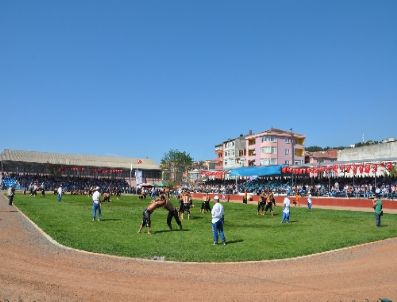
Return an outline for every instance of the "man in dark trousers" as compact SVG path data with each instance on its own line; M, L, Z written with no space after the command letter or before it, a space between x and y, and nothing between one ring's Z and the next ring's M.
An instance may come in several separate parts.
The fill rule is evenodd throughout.
M166 199L164 195L161 195L161 196L153 200L147 207L144 211L143 213L143 217L142 222L138 231L139 234L144 226L146 226L148 235L151 235L151 215L154 211L156 209L164 205Z
M171 221L172 223L172 218L174 218L178 225L180 230L182 230L182 225L179 216L178 210L174 207L170 201L170 200L165 197L165 194L161 194L160 197L161 198L155 202L160 206L164 207L168 212L167 220L167 224L170 230L172 230L172 226Z

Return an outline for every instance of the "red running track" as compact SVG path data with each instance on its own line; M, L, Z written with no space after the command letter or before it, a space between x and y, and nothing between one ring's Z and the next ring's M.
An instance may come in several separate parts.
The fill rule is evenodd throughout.
M354 208L372 208L373 199L351 198L338 198L316 197L312 198L314 205L323 206L339 207ZM242 202L243 198L243 195L219 194L209 194L212 200L215 195L218 195L222 201L229 199L229 201L234 202ZM385 209L390 209L397 210L397 200L382 200L384 210ZM192 193L192 198L200 200L206 195L203 193ZM302 205L306 205L307 201L307 197L300 197L297 203ZM260 196L255 195L250 199L249 203L256 203ZM275 196L276 202L279 204L283 202L284 196ZM290 196L291 203L295 200L295 196Z

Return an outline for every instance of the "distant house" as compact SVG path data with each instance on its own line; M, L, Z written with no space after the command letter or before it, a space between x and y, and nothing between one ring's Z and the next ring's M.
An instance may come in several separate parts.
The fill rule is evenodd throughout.
M322 164L331 163L337 161L337 151L339 150L333 149L329 149L331 150L322 151L310 152L306 151L305 154L305 163L308 164Z

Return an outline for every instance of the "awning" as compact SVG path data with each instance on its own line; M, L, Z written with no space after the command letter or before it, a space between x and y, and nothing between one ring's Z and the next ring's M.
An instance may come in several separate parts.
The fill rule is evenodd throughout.
M250 167L245 167L233 169L232 168L229 172L230 175L235 176L274 176L281 175L281 169L284 165L274 165L270 166Z

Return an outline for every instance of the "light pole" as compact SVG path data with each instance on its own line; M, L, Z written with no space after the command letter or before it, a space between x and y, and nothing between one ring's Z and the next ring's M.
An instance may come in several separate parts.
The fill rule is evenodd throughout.
M129 172L129 193L132 193L131 176L132 170L132 166L131 164L131 168Z
M292 151L291 149L292 155L292 165L295 165L294 158L294 141L293 130L294 129L290 128L291 136L291 147Z
M291 161L292 161L291 165L293 166L295 165L294 158L294 143L293 130L294 129L290 128L291 136ZM293 173L292 175L292 188L293 186Z

